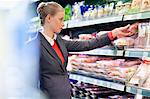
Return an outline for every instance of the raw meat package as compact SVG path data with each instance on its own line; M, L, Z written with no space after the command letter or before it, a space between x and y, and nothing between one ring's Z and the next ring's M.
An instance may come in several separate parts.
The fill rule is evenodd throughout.
M150 89L150 78L149 76L143 85L144 88ZM150 73L149 74L150 76Z
M143 83L144 83L147 78L148 76L149 78L150 70L150 65L148 65L144 63L142 64L141 64L136 72L129 82L131 84L136 85L141 87Z
M132 76L135 72L137 69L139 64L140 66L141 62L140 60L132 60L118 59L114 59L110 57L106 58L105 56L105 58L93 56L81 55L73 55L69 57L69 62L68 62L71 67L72 65L72 71L76 72L85 73L89 75L92 75L90 74L97 76L104 77L110 80L110 79L113 80L126 81L128 81Z

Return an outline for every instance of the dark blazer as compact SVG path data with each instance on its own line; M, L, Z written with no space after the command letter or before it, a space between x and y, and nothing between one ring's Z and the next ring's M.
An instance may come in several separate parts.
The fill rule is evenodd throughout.
M70 99L71 97L71 87L69 81L69 77L66 69L68 58L68 52L71 51L71 52L80 51L90 50L99 47L101 47L110 43L111 42L107 34L105 34L101 36L91 40L85 41L71 41L63 40L58 34L56 41L59 47L63 54L65 61L65 62L66 63L62 64L60 59L52 47L49 43L41 33L39 33L40 43L40 85L41 89L49 98L50 99Z

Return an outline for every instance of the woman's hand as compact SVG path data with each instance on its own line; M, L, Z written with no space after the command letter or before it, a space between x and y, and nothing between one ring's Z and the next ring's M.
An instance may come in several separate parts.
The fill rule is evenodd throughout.
M138 24L133 24L133 25L128 25L123 27L117 28L116 27L113 31L112 29L112 34L113 38L117 38L115 37L119 38L129 36L131 36L136 33L134 31L133 33L131 29L133 26L134 25L135 25L135 28L133 29L137 29L138 28Z

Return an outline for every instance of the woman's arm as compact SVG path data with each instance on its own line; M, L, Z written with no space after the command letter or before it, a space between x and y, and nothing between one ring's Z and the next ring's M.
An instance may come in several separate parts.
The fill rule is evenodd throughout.
M111 43L111 41L109 37L108 38L108 34L104 34L100 36L89 40L78 41L76 40L77 41L73 40L72 41L70 40L63 40L64 43L68 51L73 51L71 52L76 51L85 51L93 49L100 47L102 47Z

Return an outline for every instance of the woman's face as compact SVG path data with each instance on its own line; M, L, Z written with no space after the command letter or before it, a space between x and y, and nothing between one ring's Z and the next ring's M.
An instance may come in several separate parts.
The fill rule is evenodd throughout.
M60 33L64 26L64 11L61 11L57 12L54 16L50 16L49 26L51 30L55 33Z

